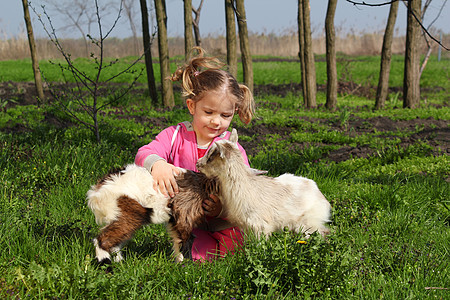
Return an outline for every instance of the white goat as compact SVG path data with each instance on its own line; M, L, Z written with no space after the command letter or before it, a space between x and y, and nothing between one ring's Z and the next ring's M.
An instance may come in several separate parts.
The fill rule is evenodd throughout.
M214 143L206 155L197 161L197 168L209 178L217 180L219 195L223 207L224 217L228 218L228 221L237 225L242 228L248 228L253 230L258 237L261 233L267 236L273 232L282 230L286 227L290 230L297 233L301 232L308 236L317 230L323 237L328 234L329 230L324 224L329 222L331 207L329 203L320 191L314 181L306 178L287 174L274 178L262 175L258 176L246 167L236 143L238 138L237 131L233 129L229 140L221 140Z
M183 256L180 251L182 247L190 237L193 228L201 224L205 218L202 203L212 193L217 193L214 186L214 181L206 178L203 174L183 169L180 175L176 176L180 192L173 198L166 197L158 191L153 190L153 178L148 170L131 163L123 170L109 174L102 179L87 192L88 204L95 216L96 222L100 225L106 225L101 230L99 235L93 241L96 248L96 257L101 264L111 263L111 253L116 253L115 262L123 259L120 251L123 245L133 236L134 232L144 225L152 223L156 224L167 223L167 228L173 242L173 248L176 261L183 261Z

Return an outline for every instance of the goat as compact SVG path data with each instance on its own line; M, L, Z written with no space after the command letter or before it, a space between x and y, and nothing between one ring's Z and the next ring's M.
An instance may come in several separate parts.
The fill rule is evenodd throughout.
M218 193L213 180L207 178L201 173L183 169L180 175L176 176L176 180L179 187L179 193L173 198L167 197L153 188L153 178L148 170L131 163L123 170L108 174L87 192L88 206L94 214L97 224L104 225L99 234L93 241L96 251L96 258L100 264L111 263L111 254L116 253L114 261L122 261L121 248L126 242L131 239L134 233L143 226L149 224L167 224L167 229L172 240L175 260L180 263L184 258L181 250L190 237L193 229L204 222L205 216L202 206L203 200L208 198L210 193Z
M330 231L324 224L330 221L331 206L319 189L314 181L303 177L295 176L291 174L284 174L275 178L263 175L257 176L246 167L236 143L238 138L236 129L233 129L229 140L216 141L211 147L205 156L197 161L197 169L209 178L217 181L220 199L223 207L224 217L241 228L253 230L257 237L263 234L267 236L276 231L282 230L286 227L296 233L302 232L307 237L317 230L322 236L326 236Z

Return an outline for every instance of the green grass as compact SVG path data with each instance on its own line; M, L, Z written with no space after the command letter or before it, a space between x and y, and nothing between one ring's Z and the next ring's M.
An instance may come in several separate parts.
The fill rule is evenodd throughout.
M364 56L358 57L338 56L337 69L340 80L352 81L364 85L376 86L378 81L380 62L380 58L376 56ZM255 84L284 84L300 82L300 67L299 62L285 61L255 61L253 64ZM437 56L431 56L421 78L421 88L432 88L440 87L447 91L450 87L449 80L449 71L448 60L437 61ZM0 61L0 82L9 81L33 81L33 76L30 58L21 60ZM394 55L392 59L389 85L395 87L401 87L403 83L403 72L404 56ZM61 71L57 63L65 64L62 60L52 60L53 64L44 59L40 64L40 68L49 82L61 80ZM120 59L110 67L106 68L103 77L108 78L129 66L137 58L129 57ZM316 76L318 84L327 84L325 56L316 56ZM92 61L85 58L79 58L74 61L75 65L89 74L93 75L95 71L92 67ZM133 78L130 74L116 78L113 82L131 82ZM183 63L182 58L178 57L172 59L171 70L175 71L176 67ZM160 75L159 64L154 63L153 68L156 81L160 83ZM243 82L242 68L238 66L238 81ZM146 83L146 76L145 71L139 80L140 83ZM142 60L132 70L139 70L143 68ZM104 60L108 62L113 60Z
M316 118L344 124L352 118L388 117L393 120L408 120L431 117L449 122L449 108L422 103L419 109L397 109L388 104L387 109L376 112L372 110L373 100L351 96L338 97L338 111L330 112L321 107L314 110L303 109L297 96L290 94L286 97L264 96L257 99L258 107L255 120L250 126L272 126L288 128L287 132L262 136L256 153L250 157L252 167L268 170L271 177L288 172L314 179L332 205L332 233L326 242L315 234L304 244L302 236L285 232L277 233L267 240L257 240L250 234L243 252L211 263L191 263L176 264L171 260L169 238L162 225L147 226L124 248L126 261L114 265L114 273L107 273L93 264L94 250L91 240L98 232L98 227L86 204L86 191L102 176L110 170L132 162L138 148L149 141L164 127L189 119L187 109L154 110L145 103L130 102L126 107L106 109L102 117L102 142L98 145L88 129L72 124L60 128L45 121L50 113L66 119L52 107L19 106L0 112L0 253L0 298L150 299L193 299L273 299L370 299L374 298L409 299L448 298L449 290L432 288L449 288L450 234L449 189L450 161L446 153L433 153L431 145L419 140L408 147L401 147L400 139L416 133L421 128L375 132L353 135L351 128L331 129L330 123L309 121ZM326 154L343 146L365 146L374 150L373 155L365 158L352 158L338 163L326 160ZM307 142L310 147L290 149L291 144ZM257 137L241 135L239 140L250 141ZM14 133L7 133L7 128L23 129ZM318 103L324 103L324 95L319 92ZM266 76L256 67L258 78ZM120 109L127 118L117 118ZM436 98L433 102L443 104L445 100ZM232 126L243 126L237 122Z

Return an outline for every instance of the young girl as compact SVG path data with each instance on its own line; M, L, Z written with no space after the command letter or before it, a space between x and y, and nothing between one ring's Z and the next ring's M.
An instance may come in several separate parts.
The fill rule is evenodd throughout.
M215 58L204 56L204 51L200 48L196 48L200 54L190 60L188 64L179 68L172 76L172 81L181 81L183 92L188 110L192 116L192 122L185 122L165 129L156 136L155 140L139 149L135 159L135 163L148 169L151 173L155 181L154 189L159 188L162 193L171 197L178 193L178 187L174 177L179 173L178 167L196 171L196 163L207 151L214 141L221 139L228 139L230 134L227 130L236 112L239 116L241 121L247 124L251 121L254 109L254 101L251 91L244 85L240 85L232 75L220 68L225 65ZM191 248L191 253L184 253L194 260L209 260L233 251L236 246L242 245L243 238L239 228L230 226L224 229L225 220L220 219L222 207L220 201L216 195L210 195L210 199L204 199L203 207L208 217L206 228L215 228L219 231L212 231L196 228L193 232L194 239ZM249 165L247 156L244 149L238 145L245 162Z

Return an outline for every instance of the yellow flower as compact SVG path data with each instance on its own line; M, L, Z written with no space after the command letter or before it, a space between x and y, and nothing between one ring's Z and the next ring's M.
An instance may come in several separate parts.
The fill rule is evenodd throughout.
M297 243L300 244L307 244L307 242L302 240L298 240Z

